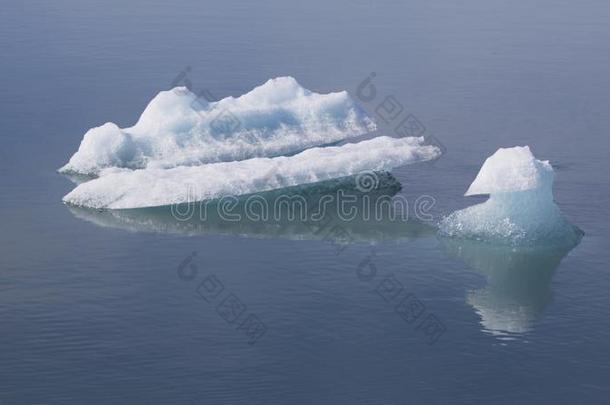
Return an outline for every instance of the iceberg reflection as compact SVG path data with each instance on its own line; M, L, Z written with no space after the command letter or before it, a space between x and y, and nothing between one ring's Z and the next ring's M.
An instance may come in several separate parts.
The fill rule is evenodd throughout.
M441 242L446 251L452 256L460 259L474 270L487 277L487 284L484 288L468 293L466 301L472 306L480 317L483 330L494 335L508 338L525 333L531 330L548 304L552 301L551 281L554 273L563 258L578 244L550 246L540 247L514 247L489 244L473 240L441 238Z

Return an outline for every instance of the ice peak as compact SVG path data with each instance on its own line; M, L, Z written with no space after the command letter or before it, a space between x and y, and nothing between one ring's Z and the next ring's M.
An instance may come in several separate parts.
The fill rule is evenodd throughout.
M510 148L500 148L484 162L477 176L468 189L464 196L523 191L546 187L551 188L553 180L553 169L549 162L536 159L528 146L517 146Z

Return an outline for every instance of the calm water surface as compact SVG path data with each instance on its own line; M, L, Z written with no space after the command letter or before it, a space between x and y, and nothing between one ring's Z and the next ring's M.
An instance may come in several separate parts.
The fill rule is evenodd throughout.
M468 1L458 4L424 1L312 1L297 5L278 1L201 2L10 1L0 15L0 113L0 250L0 404L135 403L373 404L434 403L606 403L610 394L610 274L608 157L610 110L610 8L604 1ZM342 225L354 243L339 245L305 224L251 223L228 224L213 218L203 224L178 224L162 213L110 214L71 209L60 202L75 184L55 172L76 149L86 129L110 121L131 126L152 97L189 65L193 86L220 96L239 95L272 77L291 74L309 89L325 92L346 89L352 92L373 71L379 99L392 95L445 145L447 154L433 164L396 170L393 174L402 184L401 195L411 201L424 194L435 197L434 219L474 201L462 197L484 159L499 147L529 144L539 158L551 160L556 169L555 197L563 212L587 234L575 249L517 250L438 239L429 225L386 222L372 226L356 221ZM424 329L401 317L395 307L407 294L413 305L442 322L446 330L432 346ZM220 302L234 296L244 308L242 320L252 313L267 329L253 346L238 321L227 323ZM209 277L225 286L218 296L204 301L196 288ZM377 290L391 282L402 287L398 299ZM374 266L374 277L362 275Z

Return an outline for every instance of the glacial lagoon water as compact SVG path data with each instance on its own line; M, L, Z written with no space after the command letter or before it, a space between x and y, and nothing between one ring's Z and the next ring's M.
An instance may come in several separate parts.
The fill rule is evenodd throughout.
M610 55L607 51L609 7L600 1L515 3L474 1L454 5L425 2L308 2L297 6L282 2L51 2L34 1L5 5L0 16L1 76L0 231L0 403L196 403L315 404L489 403L605 403L610 394L609 249L610 192L607 173ZM168 89L185 70L193 87L220 98L243 93L272 77L292 75L305 87L321 93L346 89L354 95L364 80L371 79L376 91L360 101L371 114L388 114L388 108L377 110L383 100L396 107L378 132L392 135L397 127L423 131L441 143L446 153L438 161L392 170L396 184L385 191L408 202L409 220L385 210L375 222L334 218L318 224L270 219L229 221L214 214L214 206L204 220L177 221L167 210L99 211L65 206L60 199L75 187L72 179L55 172L74 152L87 129L111 121L124 128L134 124L147 102L159 91ZM434 222L453 211L485 199L463 196L485 159L502 146L529 145L537 158L550 161L556 171L555 200L570 222L585 232L578 246L536 248L499 246L437 237Z

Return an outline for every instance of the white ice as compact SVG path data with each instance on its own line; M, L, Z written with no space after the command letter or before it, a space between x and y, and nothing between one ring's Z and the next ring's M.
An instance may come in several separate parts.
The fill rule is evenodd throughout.
M326 94L315 93L303 88L293 77L278 77L269 81L238 98L228 97L216 102L210 102L183 87L161 92L152 99L134 126L122 129L112 122L91 129L85 134L79 148L66 165L59 169L63 173L98 175L101 170L112 167L133 169L152 168L171 168L179 166L248 159L255 157L267 157L293 153L312 147L330 144L375 130L374 122L359 108L345 91Z
M79 185L62 199L65 203L94 208L121 209L163 206L179 203L208 200L228 196L236 196L317 182L354 175L366 171L386 171L399 166L437 158L442 153L438 147L424 144L424 138L402 138L378 137L370 140L333 147L312 148L295 155L270 158L254 158L240 161L215 163L197 166L183 166L169 169L151 168L136 170L122 169L108 169L100 173L101 177Z
M501 148L484 162L477 176L465 195L489 194L489 198L486 202L452 213L441 222L440 227L441 234L454 237L460 237L511 244L572 243L579 237L579 231L566 220L553 200L552 187L554 179L553 169L549 162L536 159L527 145L523 147Z

